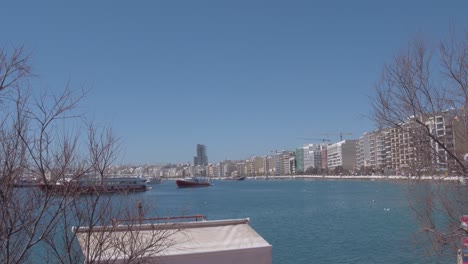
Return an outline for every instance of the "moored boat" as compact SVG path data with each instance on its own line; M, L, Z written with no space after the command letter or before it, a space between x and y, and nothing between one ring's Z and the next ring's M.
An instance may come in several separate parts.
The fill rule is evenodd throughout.
M109 178L87 177L74 180L55 183L56 184L44 184L40 187L45 191L47 190L61 194L82 194L105 193L130 192L140 192L147 191L146 180L138 177L111 177Z
M202 187L206 187L211 186L210 182L206 178L194 177L190 177L192 178L188 178L181 180L176 180L176 183L179 188L183 188Z
M158 177L150 177L146 179L146 182L149 184L160 184L162 183L162 179Z
M248 177L246 176L233 176L235 177L231 177L225 178L225 180L236 181L241 181L246 179Z
M38 178L34 177L21 177L19 178L14 180L13 187L17 188L32 187L40 187L42 184L40 180Z

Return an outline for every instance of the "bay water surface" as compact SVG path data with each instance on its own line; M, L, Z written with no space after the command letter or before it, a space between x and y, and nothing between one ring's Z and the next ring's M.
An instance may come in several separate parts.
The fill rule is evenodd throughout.
M135 194L134 198L154 208L146 217L203 214L210 220L242 218L249 217L251 226L267 241L272 245L273 264L290 263L304 264L317 263L455 263L455 256L440 258L428 255L427 248L415 240L418 228L405 196L407 185L401 182L381 181L313 180L248 180L244 181L215 181L213 187L178 189L173 181L166 181L160 185L153 185L153 189L143 193Z

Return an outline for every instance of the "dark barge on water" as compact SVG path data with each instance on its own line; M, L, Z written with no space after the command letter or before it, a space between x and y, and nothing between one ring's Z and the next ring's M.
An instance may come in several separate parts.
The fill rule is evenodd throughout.
M52 184L43 184L40 186L43 191L51 191L60 194L90 194L99 193L142 192L147 190L146 179L138 177L106 177L102 178L98 177L85 177L83 178L75 179L68 181L63 181Z
M179 188L188 188L203 187L207 187L212 185L207 178L199 177L190 177L180 180L176 180L176 184L178 187Z

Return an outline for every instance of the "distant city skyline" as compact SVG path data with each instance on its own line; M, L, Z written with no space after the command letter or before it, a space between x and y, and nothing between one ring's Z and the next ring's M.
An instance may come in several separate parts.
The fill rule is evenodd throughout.
M303 138L325 138L337 142L340 132L349 132L345 139L358 139L364 132L373 130L374 126L370 119L372 93L384 63L403 50L411 39L420 34L432 44L448 36L451 28L457 35L468 28L466 16L468 1L406 1L378 2L369 0L357 1L268 1L241 1L226 2L202 1L162 1L139 3L123 1L92 1L43 3L35 1L7 2L2 6L0 46L9 48L21 45L30 52L34 75L30 83L33 90L48 88L55 91L62 90L69 82L72 89L89 89L88 96L77 109L100 125L110 126L121 141L122 154L115 163L176 163L193 162L194 146L200 142L209 148L209 162L268 154L273 150L292 150L311 141Z

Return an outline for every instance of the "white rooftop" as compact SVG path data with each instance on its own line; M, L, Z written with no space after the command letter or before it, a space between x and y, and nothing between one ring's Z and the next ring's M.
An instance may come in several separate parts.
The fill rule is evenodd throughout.
M98 251L102 251L100 262L106 262L113 259L118 263L128 259L131 255L150 243L159 244L152 250L147 250L141 255L147 263L184 264L234 263L257 264L271 264L271 245L266 241L248 225L250 219L237 219L178 223L150 224L127 226L127 225L95 227L91 229L91 240L90 254L95 256ZM74 229L83 252L86 256L86 239L90 229L81 227L78 230Z

